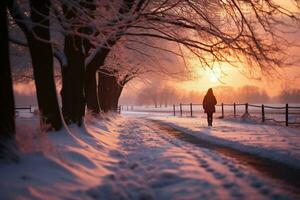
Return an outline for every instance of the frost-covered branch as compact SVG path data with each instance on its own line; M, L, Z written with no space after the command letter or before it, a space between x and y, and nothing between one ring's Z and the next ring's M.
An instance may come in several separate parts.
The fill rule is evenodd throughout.
M66 67L67 65L67 61L66 57L62 51L60 51L60 49L56 46L58 45L53 45L53 50L54 56L59 62L61 66L62 67ZM12 37L10 34L9 37L10 42L14 42L13 43L24 47L28 47L28 45L26 41L20 40L20 39L16 37Z

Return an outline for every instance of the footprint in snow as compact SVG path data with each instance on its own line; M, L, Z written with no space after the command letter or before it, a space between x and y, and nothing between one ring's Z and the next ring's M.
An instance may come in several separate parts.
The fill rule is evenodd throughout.
M261 188L263 185L263 183L257 180L257 181L250 182L252 183L250 185L254 188Z
M243 199L244 195L239 189L233 189L231 192L231 196L238 199Z
M137 163L134 163L130 165L130 169L133 170L139 166Z
M159 178L155 179L156 180L151 183L151 185L150 183L151 187L156 188L164 187L169 185L177 183L183 180L182 179L182 178L176 174L171 172L164 172L160 174Z
M239 169L235 168L230 168L229 170L234 173L238 173L239 171Z
M110 151L110 154L114 157L120 158L124 158L124 155L120 152L115 150L111 150L113 151Z
M266 195L266 196L270 194L271 192L272 191L268 188L264 187L259 190L259 191L262 195Z
M125 167L124 166L127 164L126 161L122 160L120 162L119 160L119 164L118 162L119 166Z
M273 194L272 196L271 194L271 199L274 200L290 200L290 198L280 194Z
M153 200L154 199L153 195L152 195L148 193L143 193L139 195L138 200Z
M206 170L207 172L211 172L212 173L216 171L212 168L210 167L209 167L207 167Z
M223 174L218 172L214 172L213 175L215 178L221 180L219 179L223 179L227 176Z
M106 177L111 180L116 180L116 178L114 174L110 174Z
M231 189L232 188L237 187L237 185L235 183L231 182L225 182L225 184L224 182L222 186L227 189Z
M157 166L148 166L147 169L147 171L151 171L157 168L155 167Z
M237 172L236 171L235 176L239 178L243 178L245 175L245 174L241 172Z
M202 163L201 165L200 163L201 167L205 168L205 169L209 167L210 166L206 163Z

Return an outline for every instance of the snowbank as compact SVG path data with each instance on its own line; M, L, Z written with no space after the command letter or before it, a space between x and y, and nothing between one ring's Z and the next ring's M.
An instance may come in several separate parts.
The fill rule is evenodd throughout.
M38 127L38 119L19 118L17 121L17 139L20 150L20 162L16 163L0 163L0 175L1 179L0 186L0 199L86 199L91 198L88 192L82 192L101 184L103 177L110 175L109 167L114 165L117 161L109 155L112 149L117 149L116 145L118 141L117 134L109 131L113 126L111 122L115 117L111 117L103 120L89 119L86 123L86 127L79 128L75 125L57 132L41 133Z

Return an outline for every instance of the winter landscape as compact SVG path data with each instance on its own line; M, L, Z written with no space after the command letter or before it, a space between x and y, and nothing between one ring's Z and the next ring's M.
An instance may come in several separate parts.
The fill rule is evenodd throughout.
M69 0L1 0L0 5L0 200L15 199L99 200L229 200L233 199L268 200L295 200L300 199L300 33L300 2L295 0Z

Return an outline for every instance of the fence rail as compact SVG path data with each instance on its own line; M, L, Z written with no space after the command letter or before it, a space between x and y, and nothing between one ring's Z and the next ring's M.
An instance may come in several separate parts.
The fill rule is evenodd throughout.
M20 110L27 110L31 113L33 113L33 106L31 105L19 105L15 106L15 111L18 112Z
M221 114L220 118L224 118L226 115L233 114L233 117L237 117L239 115L244 116L246 115L253 116L261 120L263 123L267 121L273 121L277 123L282 123L286 126L293 125L300 125L300 106L297 106L286 104L283 106L277 106L261 104L237 103L230 104L226 103L217 104L217 112ZM158 112L162 112L169 113L175 116L178 115L182 117L183 115L187 116L194 117L195 113L198 112L203 111L202 104L196 103L191 103L187 104L182 103L178 104L174 104L170 107L163 109L161 107L154 110L145 110L143 111ZM128 111L132 110L139 111L137 106L121 106L119 111L123 110Z

